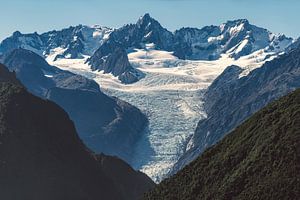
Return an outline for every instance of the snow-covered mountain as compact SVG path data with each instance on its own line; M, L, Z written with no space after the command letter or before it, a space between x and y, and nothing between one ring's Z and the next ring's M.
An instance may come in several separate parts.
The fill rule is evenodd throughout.
M123 83L127 84L140 80L143 76L131 66L125 53L134 51L134 49L144 49L147 44L154 44L155 50L162 50L172 52L177 57L181 59L198 60L216 60L221 58L222 54L226 54L235 59L251 54L257 51L263 51L266 53L276 54L283 51L292 41L292 39L280 34L274 34L267 30L250 24L248 20L243 19L239 20L229 21L218 26L207 26L201 29L195 28L183 28L172 33L166 29L156 20L152 18L149 14L145 14L134 24L129 24L117 29L98 26L91 27L82 25L71 27L58 31L52 31L41 34L22 34L17 31L10 37L4 40L0 46L0 55L8 52L16 48L22 48L30 50L46 58L48 62L55 61L59 59L79 59L90 58L87 61L93 70L99 70L105 73L111 73L118 78Z
M119 77L119 80L123 83L132 83L138 81L143 75L138 71L133 68L129 63L127 55L125 55L125 52L129 51L134 51L135 48L140 49L145 48L147 44L151 43L154 44L157 49L167 50L169 51L173 49L173 34L161 26L159 22L152 18L151 18L149 14L145 14L145 15L139 18L136 24L129 24L122 27L113 31L105 42L87 62L91 65L92 69L102 70L106 73L111 73L115 76Z
M160 23L154 19L148 14L146 14L138 20L136 24L130 24L123 27L112 32L109 39L117 41L126 49L139 48L137 49L144 48L146 44L153 43L156 49L174 52L174 55L181 59L204 60L216 60L220 58L222 54L227 54L236 59L254 52L260 50L277 53L284 50L292 41L292 38L289 38L281 34L274 34L267 30L250 24L248 20L244 19L229 21L218 26L207 26L201 29L195 28L184 28L177 30L173 33L162 27Z
M144 48L146 44L150 43L154 43L158 49L169 51L173 50L173 46L174 42L173 33L162 27L160 23L156 20L152 18L149 14L145 14L145 15L139 18L135 24L129 24L117 29L111 34L110 38L117 41L122 44L123 47L127 49L132 48Z
M261 67L264 63L273 59L284 52L287 47L292 43L292 39L280 34L274 34L267 30L250 24L247 20L239 20L229 21L219 26L208 26L201 29L195 28L183 28L171 33L148 14L138 18L137 23L126 25L118 29L80 26L71 31L52 31L56 35L51 43L56 45L48 45L42 34L26 34L27 39L22 39L26 36L16 32L13 36L3 41L0 46L0 52L4 53L18 47L29 49L42 55L52 65L95 80L101 87L102 92L126 101L140 108L149 117L149 127L140 140L135 143L131 165L147 174L157 182L161 181L184 152L194 145L189 140L194 134L198 121L206 118L207 114L203 106L205 100L203 96L206 90L212 83L228 66L235 65L239 66L240 71L238 78L246 76L255 69ZM90 29L89 34L83 34L83 29ZM96 41L95 36L99 36Z
M183 28L175 32L175 39L176 43L174 49L176 57L177 56L184 59L203 60L215 60L220 58L221 54L227 54L236 59L240 58L242 56L248 55L258 50L263 50L267 52L274 52L276 53L284 50L292 41L292 39L280 34L274 34L265 29L250 24L248 20L244 19L239 20L229 21L218 26L208 26L201 29L193 28Z
M58 31L52 31L41 34L36 33L30 34L23 34L18 31L14 32L12 36L6 39L1 43L0 48L0 54L4 54L17 48L21 48L30 50L40 55L50 59L55 60L62 58L67 58L71 59L78 58L83 58L83 56L91 56L101 45L109 36L113 29L105 27L95 26L91 27L87 26L79 25L74 27L72 26L68 28Z

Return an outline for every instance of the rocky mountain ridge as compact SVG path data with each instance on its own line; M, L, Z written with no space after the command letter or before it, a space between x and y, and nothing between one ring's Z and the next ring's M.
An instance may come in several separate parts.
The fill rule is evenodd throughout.
M52 100L63 108L74 122L80 137L86 145L96 153L103 153L117 156L130 163L135 142L140 138L147 125L148 121L145 115L137 108L119 99L107 96L100 89L99 85L94 81L50 65L41 57L33 52L23 49L16 49L4 56L3 61L10 71L14 71L17 77L28 90L29 92L42 98Z
M148 14L144 14L135 24L129 24L117 29L112 29L105 27L90 27L81 25L64 29L60 31L52 31L40 35L36 33L30 34L23 34L16 32L10 37L4 40L0 45L0 54L4 54L16 48L24 48L35 52L42 56L50 58L54 61L58 59L81 59L85 57L90 57L87 62L93 70L99 70L105 73L111 73L118 78L122 83L129 84L137 81L143 77L129 62L126 52L134 51L134 49L143 49L148 43L153 43L156 49L173 52L174 55L181 59L200 60L216 60L220 58L222 54L226 54L236 59L260 50L266 52L276 54L281 52L292 43L293 39L281 34L274 34L267 30L250 24L248 20L243 19L225 22L219 26L207 26L201 29L195 28L181 28L173 33L164 28L160 23Z

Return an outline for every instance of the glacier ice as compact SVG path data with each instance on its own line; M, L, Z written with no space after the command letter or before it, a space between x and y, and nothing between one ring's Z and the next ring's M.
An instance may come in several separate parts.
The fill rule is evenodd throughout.
M171 52L155 50L150 45L146 45L146 49L136 49L127 55L132 65L144 73L145 77L136 83L128 85L121 84L119 80L110 74L105 74L100 71L91 71L89 66L85 62L88 56L83 59L61 59L49 63L61 68L87 77L93 79L99 83L102 91L112 96L115 96L136 106L142 110L149 118L149 125L142 137L136 145L135 150L135 155L132 159L131 165L135 168L144 172L151 177L154 181L159 182L166 176L169 171L186 149L193 145L191 139L199 119L207 117L202 108L202 97L205 90L220 73L228 66L234 64L241 66L248 72L260 66L265 60L263 59L266 55L259 52L241 58L236 60L227 55L223 55L221 59L214 61L197 61L181 60L173 56Z

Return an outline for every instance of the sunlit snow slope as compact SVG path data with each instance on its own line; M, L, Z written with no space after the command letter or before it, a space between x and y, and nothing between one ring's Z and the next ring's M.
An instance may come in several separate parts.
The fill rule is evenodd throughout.
M173 165L190 145L188 142L195 129L199 119L206 117L202 109L202 103L201 98L204 91L221 72L229 65L235 64L246 69L244 75L254 68L261 65L266 55L263 51L258 51L248 56L243 57L236 61L224 55L218 61L192 61L180 60L173 56L171 52L154 50L150 43L146 48L142 50L136 49L128 55L130 61L133 66L144 73L145 77L136 83L128 85L121 84L117 78L109 74L104 74L101 72L91 71L89 66L84 64L86 59L61 59L54 62L49 57L48 62L63 69L77 73L96 80L100 85L101 89L109 95L116 96L136 106L146 113L149 119L149 126L145 133L136 146L135 156L132 160L132 166L144 172L157 182L161 181Z

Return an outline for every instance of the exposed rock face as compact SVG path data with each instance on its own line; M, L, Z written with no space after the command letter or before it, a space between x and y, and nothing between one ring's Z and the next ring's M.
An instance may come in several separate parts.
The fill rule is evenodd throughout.
M207 119L201 120L198 125L193 139L194 147L186 153L176 165L173 170L173 173L177 171L185 165L190 162L203 152L205 149L219 141L223 137L251 115L269 103L290 92L300 87L300 46L281 56L272 61L268 62L261 67L253 71L247 76L239 78L238 74L241 70L237 67L230 67L217 79L214 82L209 88L205 96L205 108L208 114Z
M298 39L294 40L294 42L286 48L286 53L287 53L293 50L298 48L300 45L300 38L296 38Z
M140 78L144 76L140 71L134 70L130 70L125 72L124 72L118 77L121 82L125 84L129 84L139 81Z
M87 146L97 153L102 152L109 155L115 155L129 162L131 158L135 142L139 139L144 130L147 125L148 121L144 114L138 109L129 104L115 98L108 97L100 91L98 84L94 81L85 78L49 65L43 58L32 52L22 49L18 49L5 56L4 62L12 72L14 70L17 76L25 87L32 93L38 96L52 100L66 110L70 117L74 122L77 130L81 138Z
M182 200L203 199L264 199L268 200L277 199L289 199L296 200L300 198L300 176L299 172L300 164L300 89L291 94L269 105L265 108L255 114L239 126L216 145L206 150L202 155L171 178L165 180L145 196L145 199L162 200L169 200L178 199Z
M73 74L66 71L62 71L61 73L55 74L55 76L51 77L55 83L55 85L58 89L59 88L82 91L82 90L96 92L96 93L101 91L100 90L99 86L96 82L86 78L82 76Z
M114 76L119 77L119 80L124 83L129 84L138 81L139 73L136 69L133 68L129 62L126 50L122 47L120 43L116 42L113 40L109 40L103 44L87 62L91 65L92 70L97 70L104 71L104 73L112 73Z
M152 18L149 14L146 14L138 20L136 24L132 24L126 25L114 31L110 36L110 38L120 43L125 48L144 48L143 44L152 43L156 44L156 48L164 50L169 50L169 51L173 49L173 34L169 31L161 26L159 22Z
M49 101L43 100L28 93L22 86L14 84L16 80L11 73L9 78L6 69L1 64L0 69L0 156L0 198L9 200L22 199L40 200L69 199L79 200L90 199L104 199L119 200L139 199L142 194L154 186L154 183L145 175L135 171L128 165L119 159L103 155L95 157L83 144L77 135L74 125L65 112L55 104ZM128 187L129 183L133 188Z

